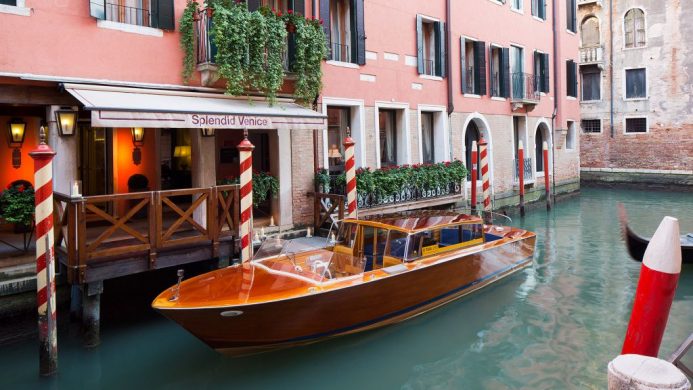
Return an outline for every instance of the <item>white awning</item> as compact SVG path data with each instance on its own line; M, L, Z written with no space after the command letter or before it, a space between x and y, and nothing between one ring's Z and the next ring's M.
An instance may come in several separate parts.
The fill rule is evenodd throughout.
M189 128L243 129L321 129L326 128L326 116L284 99L279 99L272 107L263 99L237 98L219 94L136 88L116 87L80 84L64 84L65 89L82 103L86 109L92 111L92 126L97 127Z

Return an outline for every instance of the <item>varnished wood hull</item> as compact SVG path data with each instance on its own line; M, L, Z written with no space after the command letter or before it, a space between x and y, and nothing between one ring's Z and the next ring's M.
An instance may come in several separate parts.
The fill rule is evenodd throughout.
M529 234L510 242L492 244L487 248L463 257L441 260L423 267L378 279L357 284L298 297L261 303L207 308L176 308L170 309L156 308L165 316L178 323L213 348L230 355L243 355L319 341L328 338L371 329L403 321L461 297L525 267L532 262L536 236Z

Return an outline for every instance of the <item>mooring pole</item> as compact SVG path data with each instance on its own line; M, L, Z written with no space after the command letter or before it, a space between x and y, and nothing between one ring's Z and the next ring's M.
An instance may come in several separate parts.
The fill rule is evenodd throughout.
M519 181L519 202L520 214L523 218L525 216L524 193L524 152L522 140L518 140L518 152L517 169Z
M237 147L239 151L240 169L240 211L241 209L240 222L241 262L246 262L251 260L253 250L251 241L252 233L252 214L253 202L252 179L252 153L254 146L248 139L248 130L244 128L244 138Z
M667 216L663 219L647 247L644 254L634 302L630 320L623 345L622 354L636 354L657 357L676 289L681 269L682 257L680 243L679 226L678 219Z
M490 181L487 151L487 142L482 138L479 142L479 151L481 162L482 192L483 190L483 210L487 211L491 211L490 186Z
M355 143L351 137L350 134L349 128L347 128L347 135L343 142L345 150L345 162L347 194L347 217L356 218L357 214L357 191L355 169L354 147Z
M473 140L472 144L471 159L471 197L470 201L471 205L471 210L476 212L477 204L477 192L478 160L478 149L477 142Z
M53 159L56 154L46 143L46 136L44 126L39 129L40 142L36 149L29 153L34 162L35 211L36 229L37 292L39 339L40 344L39 359L40 374L44 376L50 375L56 372L58 361L55 286L54 244L53 221L53 188L52 179Z
M543 145L543 150L544 180L545 184L546 204L547 211L551 210L550 187L550 183L549 160L549 156L548 145L546 141L544 141L542 147Z

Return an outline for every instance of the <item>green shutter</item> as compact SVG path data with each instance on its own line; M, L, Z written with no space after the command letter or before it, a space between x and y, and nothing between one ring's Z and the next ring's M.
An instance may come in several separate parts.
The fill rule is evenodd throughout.
M434 26L435 32L435 42L436 46L435 51L436 71L436 75L441 77L445 77L446 73L446 67L445 36L445 23L441 22L435 22Z
M417 54L417 69L419 74L424 74L425 72L423 50L423 23L421 15L417 15L416 20Z
M549 58L549 54L545 53L541 53L542 71L542 87L541 91L546 93L550 92L550 79Z
M480 95L486 95L486 60L485 56L486 54L485 41L477 41L473 43L474 55L474 90L475 94Z
M460 52L461 86L461 92L462 94L466 93L466 85L467 71L466 67L465 48L465 40L462 36L460 39Z
M355 33L353 41L354 45L354 50L352 50L352 58L356 60L355 62L360 65L365 65L366 63L365 49L366 45L364 6L364 0L352 0L352 15L354 15L354 29Z
M501 55L500 68L499 72L501 96L506 98L510 96L510 71L509 52L509 48L502 48Z
M155 12L152 19L157 21L155 27L165 30L175 30L174 9L174 0L158 0L151 2L152 8L152 12Z

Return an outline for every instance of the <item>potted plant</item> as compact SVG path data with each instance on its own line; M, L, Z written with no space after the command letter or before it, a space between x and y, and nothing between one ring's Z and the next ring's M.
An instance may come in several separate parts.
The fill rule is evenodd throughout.
M325 168L321 168L316 171L314 178L315 183L317 191L324 193L329 193L330 189L330 176Z
M9 184L0 195L0 206L2 209L2 217L6 222L14 224L14 229L15 233L23 233L31 231L33 228L35 207L35 197L34 190L28 182L20 181Z

